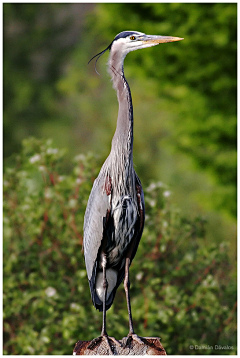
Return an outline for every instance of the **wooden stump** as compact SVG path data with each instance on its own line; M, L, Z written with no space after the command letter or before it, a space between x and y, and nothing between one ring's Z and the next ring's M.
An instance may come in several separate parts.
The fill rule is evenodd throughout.
M160 342L160 338L154 337L141 337L144 343L141 344L134 340L130 341L126 347L127 337L125 337L121 340L117 342L121 343L118 345L111 340L111 346L112 352L111 352L107 343L105 340L102 340L91 349L88 348L88 347L92 341L79 341L77 342L73 351L73 355L113 355L111 354L118 355L167 355L165 350Z

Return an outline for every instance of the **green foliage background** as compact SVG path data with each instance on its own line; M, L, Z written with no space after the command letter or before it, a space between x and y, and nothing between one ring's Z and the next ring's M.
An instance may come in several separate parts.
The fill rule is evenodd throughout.
M233 3L208 3L74 4L32 4L4 3L4 149L5 166L4 193L4 298L5 324L4 348L6 354L71 354L72 345L80 338L91 339L100 333L101 315L96 313L91 304L81 248L83 215L92 182L109 150L116 123L118 104L106 70L107 55L98 61L99 77L94 70L94 64L86 65L89 59L108 45L121 30L132 29L148 33L184 37L184 41L163 45L129 54L125 61L125 73L132 91L135 121L134 126L134 161L146 193L148 219L139 251L131 269L134 319L140 335L160 335L168 354L216 354L224 351L189 351L189 344L233 345L235 349L225 351L227 355L236 351L235 333L236 207L236 39L237 5ZM119 338L127 334L127 312L121 290L113 307L108 313L109 332ZM28 139L32 135L38 138L53 138L53 143ZM75 161L71 160L79 153L85 153ZM163 192L171 193L170 197L164 197ZM150 250L146 258L146 246Z

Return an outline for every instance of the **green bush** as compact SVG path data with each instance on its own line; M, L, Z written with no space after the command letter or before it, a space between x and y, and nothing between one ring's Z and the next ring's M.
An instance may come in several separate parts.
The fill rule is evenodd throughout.
M53 148L50 140L43 142L32 138L23 141L23 151L17 156L14 168L5 168L4 183L4 282L4 354L25 355L71 354L75 343L79 340L90 340L99 335L101 331L102 314L96 311L91 302L82 249L83 221L84 213L92 183L99 170L99 163L92 154L76 156L71 174L65 176L62 172L65 155L65 151ZM204 219L200 218L191 221L183 216L179 210L171 201L171 193L163 183L157 182L145 189L146 213L146 224L139 248L130 270L132 306L135 329L138 334L144 336L159 336L168 354L236 354L236 281L233 274L234 270L228 256L228 244L223 242L219 245L209 243L205 231ZM109 334L120 339L128 334L128 317L123 286L120 286L113 305L107 314L107 329Z

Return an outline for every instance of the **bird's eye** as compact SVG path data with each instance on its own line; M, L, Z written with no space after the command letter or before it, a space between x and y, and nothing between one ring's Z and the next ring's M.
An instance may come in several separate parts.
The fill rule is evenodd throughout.
M131 40L135 40L137 38L135 36L131 36L130 38Z

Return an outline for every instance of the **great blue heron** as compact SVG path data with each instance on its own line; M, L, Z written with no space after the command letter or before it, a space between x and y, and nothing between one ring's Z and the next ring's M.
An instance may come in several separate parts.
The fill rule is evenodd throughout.
M119 107L116 130L112 140L112 144L110 154L103 165L97 178L94 182L87 206L84 221L84 253L87 272L93 304L98 311L103 311L103 320L101 336L95 339L94 343L105 338L111 351L111 346L109 340L114 339L106 334L106 312L112 305L116 291L123 279L126 296L129 319L129 330L128 339L134 339L140 342L140 338L134 333L129 294L130 283L129 278L129 267L135 255L143 231L145 214L143 189L133 166L133 109L130 89L124 75L123 65L125 56L131 51L157 45L163 43L182 40L182 38L166 36L154 36L135 31L123 31L117 35L107 48L92 58L99 57L109 49L110 53L108 67L114 87L117 92Z

